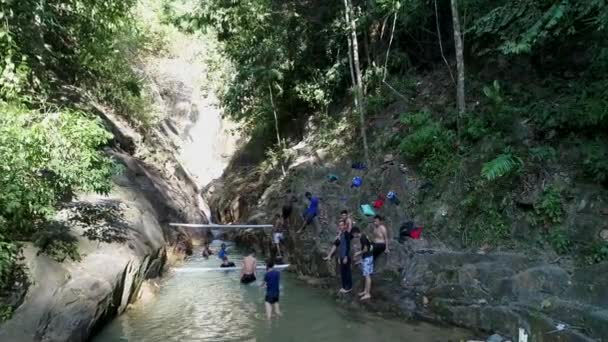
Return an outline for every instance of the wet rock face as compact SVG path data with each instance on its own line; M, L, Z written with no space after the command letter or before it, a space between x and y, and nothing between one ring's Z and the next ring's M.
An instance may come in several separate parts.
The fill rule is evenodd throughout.
M606 302L607 291L593 291L594 287L606 289L608 276L605 272L608 265L582 268L571 274L559 266L528 258L517 254L501 253L484 255L440 250L415 251L415 247L410 244L409 248L414 248L402 272L402 286L392 289L415 300L414 312L423 316L473 328L497 332L509 336L517 336L519 328L524 328L534 341L591 341L608 335L608 312ZM562 322L573 328L547 333L556 330L556 325ZM427 298L426 306L422 298Z
M172 242L176 233L165 224L176 221L205 222L206 219L197 206L198 194L197 189L181 182L163 177L156 169L124 153L115 152L114 156L124 164L126 170L115 179L115 187L108 197L93 195L80 195L78 199L58 214L57 219L70 226L72 235L77 239L77 244L82 260L78 262L70 261L59 263L44 254L39 254L36 248L29 246L24 250L25 262L32 284L23 303L15 312L13 318L0 327L0 341L43 341L47 342L66 341L85 341L108 320L121 313L136 300L143 281L160 276L166 260L166 246ZM81 215L89 215L84 220Z
M385 222L393 236L389 255L381 256L375 265L371 301L362 305L371 311L396 313L408 317L415 317L448 323L499 334L514 340L522 327L534 341L608 341L608 282L607 263L586 267L557 256L552 250L527 250L523 247L507 253L497 245L484 244L479 253L463 249L461 239L454 224L459 213L449 185L431 183L422 179L406 165L387 157L387 163L378 162L377 167L364 171L351 169L351 163L315 151L303 142L290 148L289 174L284 178L275 173L252 172L254 166L234 163L223 178L217 182L211 197L214 209L232 221L245 222L254 217L259 223L270 223L274 215L280 213L287 189L298 195L285 245L287 260L299 274L309 281L310 277L323 278L318 283L334 288L338 282L335 262L323 260L336 234L336 224L342 209L348 209L357 225L370 235L371 218L363 216L358 207L394 190L402 203L396 205L388 201L375 211L386 218ZM564 228L572 240L579 239L584 243L601 240L608 213L595 188L583 189L572 194L574 199L565 206ZM306 190L320 197L320 214L315 225L308 227L300 236L292 233L303 223L299 216L308 202L302 197ZM532 211L542 193L539 179L529 179L530 183L539 184L538 188L522 189L520 196L515 199L517 210ZM406 240L403 244L397 243L399 226L409 220L425 227L421 240ZM521 217L513 216L513 239L530 240L539 230ZM268 234L240 232L238 238L243 244L270 252ZM349 186L355 176L363 177L363 186L355 189ZM360 284L359 269L354 269L355 284ZM564 330L556 330L559 323L566 325Z

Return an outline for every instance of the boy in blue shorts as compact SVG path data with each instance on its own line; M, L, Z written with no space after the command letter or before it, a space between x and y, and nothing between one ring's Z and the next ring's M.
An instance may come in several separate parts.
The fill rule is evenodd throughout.
M371 276L374 270L372 247L371 243L365 234L362 234L358 227L353 227L351 231L354 238L359 238L361 245L361 251L357 252L356 255L361 255L361 262L362 274L365 279L365 283L364 290L361 292L359 294L361 300L366 300L371 298Z
M264 284L266 288L265 304L267 319L270 320L272 319L272 314L273 308L276 316L282 316L279 306L280 284L280 272L274 269L274 262L269 260L266 264L266 273L264 277Z

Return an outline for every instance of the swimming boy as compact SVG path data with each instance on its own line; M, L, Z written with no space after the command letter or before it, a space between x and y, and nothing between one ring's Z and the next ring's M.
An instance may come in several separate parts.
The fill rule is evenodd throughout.
M363 235L358 227L354 227L351 231L354 238L360 239L361 247L361 251L356 253L361 255L361 264L362 274L365 280L364 286L364 290L358 294L361 300L371 299L371 276L373 273L373 262L372 245L365 233Z
M241 283L245 284L249 284L256 281L256 269L257 261L255 257L255 252L256 251L252 250L249 255L244 258L242 262L241 279Z
M273 309L277 316L282 316L279 306L280 284L280 272L274 269L274 264L271 260L266 263L266 273L264 277L264 284L263 284L266 288L265 304L267 319L270 320L272 319L272 315Z
M220 266L222 268L235 267L235 263L230 261L229 261L227 256L224 256L222 263Z
M220 251L218 252L218 256L221 260L222 259L229 254L228 253L227 248L225 243L222 243L221 246Z

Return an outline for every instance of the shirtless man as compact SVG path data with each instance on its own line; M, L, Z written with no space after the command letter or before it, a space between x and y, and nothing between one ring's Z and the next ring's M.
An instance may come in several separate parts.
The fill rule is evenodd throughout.
M388 244L389 240L388 237L388 232L386 227L384 224L383 219L380 215L376 215L374 218L373 246L372 250L373 252L373 256L374 262L383 252L389 253L389 248Z
M341 220L343 220L345 222L346 226L346 230L349 232L351 232L352 227L353 229L354 223L352 219L351 219L349 214L347 210L342 210L341 213Z
M249 255L244 258L242 262L241 279L241 284L249 284L256 281L256 271L257 261L255 257L255 252L256 251L252 250Z

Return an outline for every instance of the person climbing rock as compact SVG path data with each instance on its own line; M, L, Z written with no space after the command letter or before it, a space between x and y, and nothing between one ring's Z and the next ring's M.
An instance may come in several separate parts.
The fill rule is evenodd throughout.
M361 251L355 253L361 255L361 268L362 274L364 278L364 290L358 294L361 300L366 300L371 298L371 283L372 285L371 275L373 274L374 268L372 249L371 243L366 234L362 234L358 227L354 227L351 231L353 237L360 240L361 247Z
M381 255L386 252L389 253L389 247L388 245L389 241L388 236L388 232L383 220L382 216L376 215L374 218L374 236L373 240L374 240L372 251L374 261Z
M257 261L255 257L255 252L253 249L249 254L249 255L244 258L242 262L241 279L241 283L245 284L249 284L256 281L256 267Z
M309 205L305 211L303 215L303 220L304 220L303 224L297 233L301 233L307 226L314 223L314 219L318 216L319 212L319 199L311 194L310 192L306 192L305 197L310 201Z
M223 260L222 258L222 264L220 266L221 268L236 267L235 263L230 261L229 260L227 256L224 256Z
M288 189L285 194L283 202L282 211L282 218L286 221L288 221L293 211L293 204L297 202L298 201L296 196L292 193L290 189Z
M282 257L280 245L284 237L284 232L283 232L285 220L281 215L277 214L274 221L272 235L272 241L275 246L277 253L277 257L281 258Z
M280 286L280 272L274 269L274 264L271 260L266 262L266 273L264 277L264 281L263 286L266 286L265 304L267 319L270 320L272 319L272 315L273 309L276 316L282 316L279 306Z

